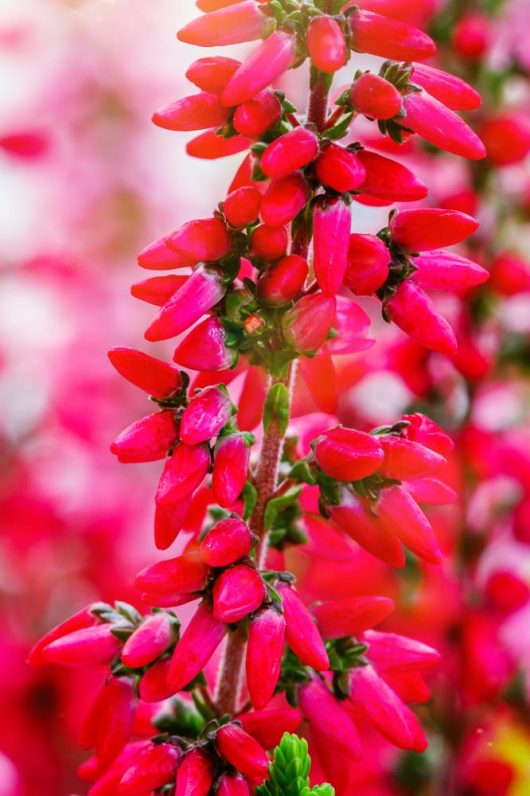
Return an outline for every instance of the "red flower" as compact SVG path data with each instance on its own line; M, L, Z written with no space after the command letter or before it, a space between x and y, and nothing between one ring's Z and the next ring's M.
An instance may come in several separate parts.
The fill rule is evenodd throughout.
M394 241L404 248L413 251L429 250L453 245L462 241L478 229L479 223L471 217L458 211L429 208L423 208L416 210L400 210L392 218L389 224L389 228Z
M152 662L165 652L175 639L174 625L166 613L160 612L148 617L128 639L124 645L121 655L122 662L129 668L140 668Z
M247 479L250 453L249 440L242 434L235 432L223 437L217 441L214 456L212 479L212 487L215 498L221 506L226 507L232 505L241 493Z
M253 568L241 564L223 571L216 579L213 590L213 614L215 619L229 624L240 621L260 607L266 595L264 584L258 572Z
M350 208L342 198L334 197L317 200L314 207L313 216L313 240L315 277L323 293L333 295L337 293L342 283L347 266L351 221Z
M319 151L319 144L318 137L309 129L299 126L277 138L263 151L260 161L260 166L264 174L272 178L279 178L287 176L293 172L303 168L317 158Z
M181 416L180 429L180 439L187 445L195 445L208 440L217 435L230 419L232 412L232 404L225 388L213 386L206 388L193 397Z
M314 450L316 460L318 464L326 474L339 481L349 482L365 478L379 469L383 461L384 456L380 441L375 437L363 432L338 426L326 432L318 438Z
M411 280L406 280L400 284L396 292L386 303L386 310L390 319L404 331L427 348L449 355L455 354L457 348L457 340L454 332L450 325L438 312L429 298L420 287Z
M261 194L259 190L251 186L243 186L228 194L223 204L223 211L226 221L231 227L238 228L243 228L255 222L258 218L261 202Z
M221 259L229 253L231 245L230 237L224 224L218 217L213 218L193 220L184 224L166 238L167 246L190 259L190 265L203 261L213 261Z
M258 784L264 781L268 774L268 759L264 750L257 741L240 727L234 724L226 724L218 730L216 737L216 743L219 753L237 770Z
M261 218L268 227L281 227L293 220L303 208L309 199L310 191L306 181L301 173L295 173L271 182L262 199L261 210Z
M334 297L319 292L306 296L299 300L292 309L285 314L282 322L283 332L286 340L293 349L305 354L314 354L326 339L333 325L335 318L336 302Z
M122 432L114 441L110 447L111 452L118 457L119 461L123 463L131 463L155 461L166 457L167 453L178 439L178 428L173 411L167 410L149 415L134 422Z
M155 125L168 130L177 131L194 131L223 125L228 117L228 110L220 102L217 96L205 92L189 96L162 107L153 114L152 120Z
M390 255L387 248L383 242L375 236L352 233L349 238L348 261L343 283L356 295L370 295L374 293L386 282L389 272Z
M339 638L352 635L356 635L381 622L394 610L394 602L387 597L375 596L356 597L320 604L313 608L312 612L317 621L320 632L325 638Z
M173 593L185 593L199 591L206 585L207 567L197 551L191 551L172 559L160 561L140 571L135 578L135 585L139 590L156 594Z
M208 796L213 782L214 774L214 764L212 758L200 749L193 749L185 755L178 771L178 775L176 785L175 796Z
M293 300L304 286L309 270L307 260L299 255L289 255L280 259L267 269L259 279L257 283L257 291L261 301L270 306L283 306Z
M201 483L209 470L211 462L208 448L204 445L188 446L180 443L175 449L172 455L167 461L159 481L155 498L157 504L172 504L191 495Z
M266 89L240 104L235 110L233 117L233 124L235 129L242 135L251 138L257 138L276 123L281 118L281 105L277 96L272 90Z
M320 184L341 193L353 191L363 183L366 177L366 171L359 157L359 153L355 153L331 141L323 150L317 159L315 165L315 172Z
M225 636L228 629L226 624L215 619L207 605L204 602L200 604L177 644L169 665L167 675L167 683L174 693L179 691L198 675L207 663Z
M436 50L435 44L429 36L421 31L409 25L369 11L361 10L355 10L348 18L352 34L352 45L355 50L399 61L424 60L435 54Z
M401 111L402 99L401 95L394 85L378 75L366 71L356 79L351 86L350 95L353 109L369 117L377 119L390 119Z
M226 345L226 333L222 324L216 317L210 317L200 323L180 342L174 353L174 360L184 367L194 370L213 371L221 371L233 367L237 360L237 352Z
M248 555L252 545L252 536L248 525L236 517L222 520L212 527L202 540L199 547L199 553L202 560L207 566L218 567L227 566Z
M111 349L107 354L112 364L121 376L146 392L160 399L170 396L181 388L181 376L179 371L171 365L134 349L120 347Z
M231 7L221 8L207 15L194 19L178 32L177 38L184 43L205 47L237 44L262 38L267 35L274 26L273 20L263 14L253 0L246 0Z
M329 665L328 656L321 638L311 615L294 588L279 582L277 589L281 596L286 625L286 640L288 645L305 664L321 671L327 669Z
M234 59L221 56L211 56L198 59L189 66L186 72L186 78L203 91L211 94L220 95L231 77L240 65L240 62Z
M321 16L312 20L309 25L306 36L306 42L310 57L315 67L325 73L333 73L346 64L348 53L343 29L336 20L331 17Z
M279 678L285 637L285 619L275 608L266 608L251 620L249 627L246 660L246 671L247 685L251 701L255 710L261 710L266 707L272 697Z

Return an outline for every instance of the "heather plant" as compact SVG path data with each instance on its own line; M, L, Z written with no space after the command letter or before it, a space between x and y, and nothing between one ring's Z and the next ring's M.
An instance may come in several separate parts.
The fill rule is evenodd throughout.
M172 364L131 348L113 348L108 356L119 374L149 396L156 410L127 426L110 447L120 462L164 462L155 495L154 541L160 551L186 540L177 553L140 571L134 582L147 614L124 602L92 604L47 634L33 649L30 662L107 668L105 679L81 730L81 745L96 752L83 768L92 796L169 794L329 794L335 782L310 789L306 746L285 733L308 732L324 769L362 758L365 735L373 732L391 746L417 753L427 749L427 737L409 703L418 701L440 656L430 646L400 634L374 630L393 610L392 599L372 594L308 605L286 563L285 552L308 543L307 526L318 522L353 541L389 568L438 566L443 559L438 538L422 506L448 504L457 498L447 472L454 444L448 434L424 413L412 412L376 428L326 424L311 415L304 418L304 443L290 431L292 389L298 371L312 394L336 356L367 350L370 320L355 297L373 297L385 321L398 327L417 344L455 363L459 355L458 334L427 292L477 289L489 274L480 264L448 249L476 232L478 224L470 214L451 207L401 207L426 198L429 188L407 166L359 142L356 125L371 124L375 138L394 150L416 138L461 158L479 161L487 154L483 143L457 112L478 109L481 96L464 80L420 62L436 54L433 40L420 29L385 15L385 1L375 11L344 2L283 0L231 2L200 0L202 15L178 32L180 41L209 48L257 41L243 61L216 55L195 60L185 74L199 91L156 111L153 123L170 131L202 131L186 146L190 155L207 159L246 152L225 197L208 218L193 219L144 248L137 259L141 268L165 272L134 284L132 295L159 308L144 336L149 343L177 339ZM310 74L306 107L297 108L274 83L307 60ZM356 204L392 207L385 227L367 234L355 229ZM356 68L357 52L382 58L379 72ZM151 704L152 738L137 729ZM334 73L349 69L349 85L333 89ZM194 614L182 629L179 607L194 602ZM244 383L237 400L231 386L236 374Z

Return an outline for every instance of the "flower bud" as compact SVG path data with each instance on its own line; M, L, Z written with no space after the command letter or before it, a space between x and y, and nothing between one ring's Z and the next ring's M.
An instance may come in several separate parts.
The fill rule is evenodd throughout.
M92 666L106 665L111 662L122 646L112 632L113 626L105 623L90 627L85 627L58 638L49 643L42 649L39 662L48 663L55 663L70 666Z
M371 630L367 630L363 638L369 646L369 658L380 671L412 671L416 670L423 671L430 669L440 663L440 654L433 648L419 641L398 634Z
M155 497L156 504L172 504L189 496L199 486L209 470L211 461L208 448L204 445L190 446L178 444L172 455L167 461L159 481Z
M136 702L135 690L131 679L127 677L112 677L102 686L82 727L80 743L85 749L95 745L98 762L102 768L108 767L122 751L132 734Z
M237 720L241 722L244 730L256 739L265 750L274 749L280 742L285 732L295 732L302 719L300 711L293 708L276 708L271 710L257 711L238 715Z
M331 505L327 507L329 514L334 525L347 534L358 544L372 555L390 566L400 568L405 565L405 557L400 544L394 535L383 524L376 515L370 512L366 504L358 497L346 492L341 495L341 501L339 505Z
M350 94L353 109L373 119L390 119L399 113L401 109L402 99L401 95L394 85L378 75L369 72L365 72L352 83Z
M279 582L277 589L282 599L282 603L286 625L286 640L288 645L297 656L307 665L321 671L327 670L329 661L327 653L320 635L311 615L294 588Z
M522 292L530 292L530 267L526 260L515 252L503 251L492 260L490 268L491 272L490 285L495 292L502 296L512 296Z
M312 19L307 30L306 41L310 57L316 69L329 74L333 73L345 65L348 55L344 32L338 22L331 17L322 16Z
M430 418L420 413L415 413L408 415L404 415L402 419L408 424L404 432L406 438L425 446L435 451L446 458L450 455L454 448L454 444L451 438Z
M466 13L457 23L454 27L452 33L451 42L457 54L465 60L472 61L480 60L485 53L488 47L490 38L490 22L486 16L478 13Z
M414 264L418 269L414 275L414 281L423 288L453 292L468 290L482 284L489 279L489 272L473 261L450 252L436 250L426 252L419 256L414 258Z
M255 228L252 233L250 239L250 249L252 254L256 257L269 261L273 261L285 255L288 247L288 234L284 226L275 227L262 224Z
M266 372L258 366L251 366L247 369L240 395L237 416L238 427L243 431L251 431L256 428L261 421L263 413L263 409L268 387L268 378Z
M438 148L456 155L473 160L480 160L486 156L486 150L481 140L459 116L436 99L425 92L417 92L406 95L403 99L403 103L406 113L402 124Z
M274 25L273 20L262 13L254 0L246 0L232 6L220 9L211 13L192 20L178 32L177 38L184 43L206 47L230 45L261 39L268 35Z
M206 603L202 602L197 609L177 644L170 663L167 677L169 687L173 689L173 693L182 689L197 676L207 663L227 633L227 625L223 622L216 621Z
M526 118L510 113L505 113L491 117L485 121L480 130L480 134L487 151L487 156L494 166L501 167L518 163L524 159L530 151L530 126Z
M378 624L386 618L394 609L394 604L391 599L381 596L359 596L350 598L339 600L318 605L313 608L312 612L317 621L320 632L326 638L339 638L358 634Z
M207 565L213 567L224 567L248 555L252 546L252 536L248 524L235 517L222 520L215 525L202 540L199 547L199 551L202 561Z
M257 282L257 293L262 302L269 306L283 306L293 300L303 287L308 274L308 265L306 259L298 255L289 255L277 261L264 272Z
M195 131L223 125L228 117L228 109L221 104L217 96L204 92L194 95L188 96L162 107L153 114L152 120L155 125L164 129L175 131Z
M192 63L186 72L186 78L195 85L202 91L216 95L220 95L228 82L240 65L240 62L234 59L220 56L211 56L198 59Z
M258 218L261 202L261 193L257 188L250 186L244 186L234 191L228 195L224 201L223 210L227 222L231 227L238 228L243 228L255 222Z
M264 40L256 49L252 51L229 81L221 97L223 104L230 107L240 104L252 98L276 80L291 67L296 55L296 35L283 31L277 31Z
M204 389L193 397L181 416L180 431L180 438L186 445L191 446L204 442L216 436L229 420L232 414L232 403L225 389L216 386L212 386Z
M186 145L186 154L192 157L209 160L213 160L231 156L247 150L251 143L248 138L238 135L227 138L217 134L217 128L212 128L190 140Z
M259 784L268 777L269 762L264 750L256 740L249 735L240 727L234 724L225 724L218 731L216 737L216 743L219 754L227 760L232 766L254 782Z
M480 94L470 85L458 77L436 68L422 64L414 64L414 70L411 78L414 83L421 86L426 92L452 110L471 110L479 108L482 102Z
M425 33L407 24L373 12L364 10L357 10L347 18L352 32L352 47L359 52L363 52L389 59L400 61L424 60L435 54L436 47L432 39Z
M161 504L155 506L154 533L155 544L157 549L164 550L168 548L177 537L183 526L190 508L191 500L191 494L187 497L180 500L176 503Z
M366 177L366 171L356 154L342 146L331 142L324 149L315 162L315 172L320 184L341 193L353 191L363 183Z
M281 227L292 221L305 206L310 196L310 189L304 177L299 173L295 173L288 176L271 182L262 198L261 211L261 217L265 224L271 227Z
M358 160L365 169L365 179L360 188L363 193L389 203L420 200L427 196L428 190L424 183L420 180L407 168L394 160L366 150L360 150L357 154Z
M400 486L389 486L381 491L376 507L377 515L384 527L398 538L409 550L428 563L439 564L441 560L441 554L438 542L428 519L405 489Z
M221 322L215 317L210 317L199 324L181 341L174 353L174 360L182 366L193 370L217 372L233 368L237 360L237 352L226 345L226 332Z
M276 123L281 118L282 110L280 102L274 91L267 89L240 104L235 110L233 117L233 124L238 133L249 138L257 138Z
M170 658L164 658L151 665L142 675L139 687L139 695L141 700L150 704L162 701L174 695L174 690L169 687L167 680L170 664Z
M250 796L250 792L249 787L246 781L242 776L225 774L221 778L217 796Z
M231 244L230 236L223 222L218 217L193 220L184 224L166 238L167 244L170 248L191 258L194 264L203 261L213 261L221 259L230 252Z
M384 478L400 480L420 478L430 475L440 470L447 462L444 457L425 446L410 440L391 435L379 436L379 441L384 453L384 460L378 471Z
M154 594L175 593L185 593L199 591L205 587L208 569L200 557L198 551L191 551L172 559L161 561L143 569L137 574L134 582L137 589Z
M448 355L454 354L457 349L457 342L455 334L448 322L438 313L432 302L420 287L411 280L406 280L400 284L395 294L386 302L386 310L391 320L405 332L427 348Z
M96 607L98 603L93 603L88 606L80 610L63 622L54 627L38 640L29 653L27 660L30 665L38 665L44 662L42 653L45 648L54 641L75 631L96 625L99 622L97 616L92 612L92 608Z
M367 477L379 469L383 461L384 456L379 439L364 432L338 426L320 435L314 448L315 458L320 468L328 475L336 480L346 482L359 480Z
M349 758L359 758L361 754L361 749L357 730L351 718L341 706L338 700L332 695L323 681L315 674L309 682L303 684L298 693L298 702L301 710L305 717L326 739L337 751Z
M420 504L431 505L443 505L457 502L458 498L457 493L442 481L436 478L428 477L409 481L403 481L403 485L416 502Z
M283 333L288 344L295 350L304 354L314 354L324 343L332 327L335 320L336 302L334 297L319 292L302 297L284 316L282 322Z
M169 270L187 267L194 265L196 261L193 257L173 250L167 245L167 236L156 240L147 245L138 255L137 260L139 266L149 270Z
M186 275L172 275L157 276L132 284L130 290L132 296L155 306L162 307L174 294L179 289L185 284L189 277Z
M111 363L121 376L139 388L159 399L171 396L181 388L181 376L179 371L170 364L152 357L142 352L122 347L118 347L110 350L108 354Z
M174 626L169 616L164 611L148 617L143 623L128 639L123 648L121 656L122 662L129 668L140 668L156 660L175 640Z
M175 796L208 796L213 783L214 771L214 764L212 758L200 749L195 748L186 754L179 768L176 785Z
M304 167L313 161L319 154L319 142L316 134L303 126L299 126L279 137L267 146L261 156L260 167L264 174L272 178L282 178Z
M266 595L264 584L258 572L254 569L245 565L238 565L232 568L224 570L216 579L213 590L213 612L214 618L228 624L240 621L260 607Z
M376 236L365 234L352 233L349 239L348 262L344 278L344 285L356 295L372 295L387 281L391 256L385 244Z
M417 752L424 751L427 744L424 734L418 721L414 715L370 665L353 668L350 673L350 687L351 691L349 699L354 706L356 711L384 737L399 748L413 750Z
M255 710L262 710L267 706L273 695L279 678L284 647L285 631L285 619L275 608L266 608L250 621L248 635L248 641L246 657L246 675L247 685L252 705Z
M231 506L240 495L247 479L250 454L249 443L243 434L236 432L223 437L218 440L215 450L212 477L212 488L215 499L222 507Z
M479 224L475 219L461 212L434 208L423 208L415 210L401 210L394 214L389 224L390 233L394 242L406 249L413 251L421 251L444 247L459 243L478 229Z
M120 781L118 792L118 796L145 796L154 790L174 782L176 773L182 754L179 748L168 743L156 744L152 743L140 752L135 763L125 772Z
M349 206L341 197L334 197L330 199L317 200L314 207L313 216L313 236L314 266L315 276L322 291L327 294L335 295L340 287L347 267L349 242L351 223L351 215Z
M508 570L497 570L490 574L485 585L484 593L487 599L494 609L506 613L511 613L519 609L528 602L530 595L530 591L528 585L519 577L514 573Z
M178 439L178 427L175 420L175 413L169 409L149 415L134 422L118 435L110 447L111 452L123 463L134 463L155 461L166 457L167 453Z

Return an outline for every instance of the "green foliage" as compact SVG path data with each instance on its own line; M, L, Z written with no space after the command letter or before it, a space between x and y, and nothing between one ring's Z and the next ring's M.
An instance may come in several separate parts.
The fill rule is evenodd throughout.
M309 782L310 759L306 740L300 738L293 734L285 733L279 745L274 752L274 759L270 767L270 780L256 789L256 796L334 796L335 792L331 785L324 784L311 788Z
M269 390L265 402L263 414L263 420L264 432L268 431L272 422L276 423L280 434L284 437L289 421L290 399L289 391L285 384L280 382L272 385Z

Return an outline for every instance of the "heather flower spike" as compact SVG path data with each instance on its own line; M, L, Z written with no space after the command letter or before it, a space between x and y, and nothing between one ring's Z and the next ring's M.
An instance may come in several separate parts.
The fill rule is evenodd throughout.
M516 666L506 652L494 649L509 616L515 640L529 593L524 577L502 560L481 559L490 539L513 534L520 549L527 543L529 460L504 395L525 345L503 349L501 297L520 299L530 292L530 269L522 252L492 240L485 192L495 183L495 169L522 161L530 150L523 108L503 108L508 68L495 98L482 57L490 29L452 9L461 22L453 33L453 54L467 61L466 75L481 73L488 95L479 119L485 144L457 111L477 111L482 101L474 86L445 70L451 30L434 66L421 63L435 55L436 45L422 28L445 31L430 0L366 0L361 5L327 0L197 0L198 14L176 34L187 45L228 50L199 57L184 72L189 88L154 113L152 135L191 131L186 154L206 160L229 158L221 197L204 188L204 217L183 219L140 251L137 265L154 273L132 285L131 295L157 309L143 336L149 344L172 340L173 364L132 348L111 348L108 359L121 376L152 400L110 445L119 462L159 462L154 505L154 542L168 556L146 561L134 580L133 603L92 604L49 632L30 652L30 663L100 668L103 679L81 726L80 744L95 754L79 768L92 796L251 796L348 796L369 790L378 796L406 788L415 759L388 753L387 744L419 754L427 739L408 703L429 701L429 673L443 658L452 659L452 636L461 638L462 652L454 669L465 684L457 703L479 705L509 692L522 727L524 689L511 687ZM451 722L458 711L451 705L444 720L430 723L437 740L423 778L460 743ZM477 748L467 744L448 774L455 790L475 793ZM391 631L385 623L407 600L407 624L440 641L443 651ZM433 157L423 142L472 161L488 156L482 172ZM436 412L457 443L427 415L397 406L427 406L436 396ZM310 781L333 781L310 787L307 743L292 736L301 723L317 762ZM476 471L495 484L486 497L473 495ZM380 307L387 325L375 323L370 337L370 307ZM388 223L373 227L373 208L388 208ZM439 566L443 551L460 556L457 568ZM511 199L505 214L522 217L529 210ZM104 570L117 571L107 549L98 550ZM458 515L465 520L467 538L452 534ZM463 589L466 609L456 622L455 602ZM374 70L359 53L387 60ZM294 79L309 74L307 97ZM494 379L491 395L480 380L491 372ZM340 69L345 83L337 91L332 82ZM478 236L474 212L486 221ZM513 524L504 515L517 503ZM114 489L104 490L105 511ZM308 69L286 76L305 61ZM433 507L455 504L446 514ZM503 371L495 370L501 349Z

